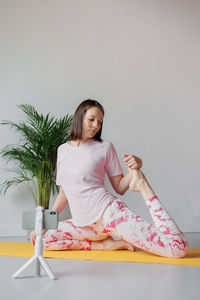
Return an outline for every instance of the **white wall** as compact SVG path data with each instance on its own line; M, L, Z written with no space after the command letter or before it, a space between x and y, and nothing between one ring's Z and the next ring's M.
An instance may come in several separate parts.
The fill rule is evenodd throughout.
M199 29L200 25L200 2L192 0L151 1L129 0L70 0L42 0L0 0L0 98L1 104L0 119L20 120L20 114L16 104L30 103L40 112L45 113L50 112L57 117L73 113L79 103L88 98L96 99L102 103L106 112L104 121L103 138L113 142L125 172L126 168L123 162L121 153L135 154L143 159L143 171L162 202L184 232L200 232L199 170L200 166L199 101L200 93L199 87L200 49ZM0 203L0 236L25 235L21 227L21 215L23 211L33 209L34 203L29 192L24 185L10 190L5 197L1 196ZM125 196L119 196L136 212L151 222L152 221L140 194L128 191ZM17 135L9 128L0 126L0 149L7 144L17 142ZM62 217L70 217L69 210L65 209ZM0 159L1 168L6 167L5 161ZM1 182L6 178L6 174L1 172ZM55 198L51 200L51 206Z

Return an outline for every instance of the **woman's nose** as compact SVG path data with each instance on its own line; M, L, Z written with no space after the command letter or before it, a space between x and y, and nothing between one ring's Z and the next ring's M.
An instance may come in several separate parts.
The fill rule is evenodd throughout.
M94 121L93 127L97 129L98 127L98 121L96 121L95 123Z

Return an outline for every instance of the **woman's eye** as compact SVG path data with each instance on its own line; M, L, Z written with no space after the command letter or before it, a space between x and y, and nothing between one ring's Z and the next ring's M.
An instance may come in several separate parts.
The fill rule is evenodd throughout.
M93 119L89 119L89 121L93 122L95 120ZM103 123L101 121L97 123L100 125Z

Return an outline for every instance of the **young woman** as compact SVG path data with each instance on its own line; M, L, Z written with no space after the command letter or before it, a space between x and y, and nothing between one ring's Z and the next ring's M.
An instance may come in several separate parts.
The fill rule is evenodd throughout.
M79 105L74 114L70 136L70 142L60 145L58 149L57 164L57 174L56 183L61 187L52 209L61 213L65 206L69 203L72 219L60 221L57 230L52 230L44 231L43 244L44 242L44 250L62 250L66 249L75 250L113 250L126 249L134 251L134 246L154 254L167 257L179 258L186 255L188 243L185 237L172 218L160 202L143 173L139 170L142 165L141 159L133 155L124 154L124 161L128 168L128 173L124 175L117 155L114 146L110 141L102 140L101 136L104 114L104 110L101 104L97 101L88 99L84 101ZM122 195L129 189L134 192L140 192L153 219L153 223L150 224L137 215L120 199L108 191L104 184L105 173L107 174L114 189L117 194ZM33 230L30 236L33 245L35 242L35 233ZM114 240L111 235L121 239L119 240Z

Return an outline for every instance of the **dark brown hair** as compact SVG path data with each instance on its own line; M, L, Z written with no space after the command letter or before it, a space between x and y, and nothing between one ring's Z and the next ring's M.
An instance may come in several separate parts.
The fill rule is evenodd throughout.
M104 116L104 109L100 103L98 101L90 99L88 99L84 101L80 103L80 104L77 108L73 116L72 124L70 132L70 140L73 140L82 139L82 122L84 115L87 111L88 109L92 107L96 107L101 110ZM102 122L101 127L94 137L93 138L98 141L100 142L102 141L101 136L103 121Z

